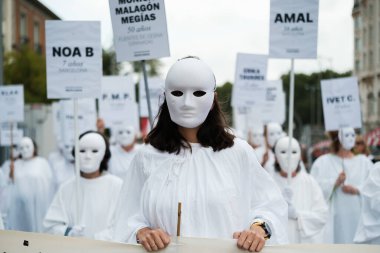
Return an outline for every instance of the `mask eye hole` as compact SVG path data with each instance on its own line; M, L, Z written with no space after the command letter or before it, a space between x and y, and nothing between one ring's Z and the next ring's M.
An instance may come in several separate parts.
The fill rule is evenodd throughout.
M86 150L82 149L78 152L83 153L85 153L85 151Z
M182 92L178 90L174 91L173 91L170 93L174 96L179 97L183 95L183 92Z
M193 95L197 97L201 97L205 95L207 93L204 91L199 90L194 92L193 91Z
M286 152L287 151L283 150L282 149L281 154L285 154Z
M130 131L126 131L127 134L130 134Z
M99 151L95 149L96 150L92 150L92 153L97 153Z
M295 150L293 150L292 153L295 154L298 152Z

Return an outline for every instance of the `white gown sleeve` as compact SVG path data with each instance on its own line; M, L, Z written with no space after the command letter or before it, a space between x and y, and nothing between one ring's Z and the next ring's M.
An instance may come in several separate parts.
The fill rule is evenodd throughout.
M113 239L120 242L127 242L136 243L136 234L138 230L144 227L149 227L149 224L143 216L140 210L142 203L140 203L140 198L143 187L147 177L143 164L143 154L139 151L132 161L129 169L124 180L123 186L120 193L120 196L117 207L115 212L113 230Z
M313 192L312 197L312 202L313 204L311 210L306 211L302 210L298 211L298 226L300 230L301 236L304 238L308 238L318 234L322 231L328 219L328 207L324 199L323 194L319 186L315 180L310 177L311 181L311 185L308 187L311 187Z
M337 177L332 177L331 173L326 173L326 170L329 171L325 167L330 165L324 161L328 157L324 157L325 155L317 159L314 163L311 168L311 174L318 183L322 190L325 200L328 202L330 198L333 193L334 187Z
M69 218L67 213L66 208L69 203L64 203L63 196L63 191L62 187L60 187L55 196L48 210L44 219L43 224L44 232L52 234L60 235L64 235L67 228L68 228L69 224Z
M288 208L279 188L270 175L261 166L255 157L252 148L251 150L247 149L247 155L248 167L251 168L251 178L252 182L250 186L251 196L250 219L252 224L254 219L262 219L269 225L272 235L268 243L273 244L283 244L288 242L287 231L288 214L287 212Z

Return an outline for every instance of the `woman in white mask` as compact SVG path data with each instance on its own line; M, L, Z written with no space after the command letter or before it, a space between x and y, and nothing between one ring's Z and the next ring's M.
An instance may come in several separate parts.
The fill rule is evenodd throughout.
M359 218L361 210L360 199L360 188L363 184L368 176L369 172L373 165L365 156L361 155L355 156L352 151L355 143L355 132L353 128L343 128L338 131L329 132L332 143L332 152L319 157L314 163L311 168L311 174L317 181L321 187L325 198L329 206L329 220L326 229L326 242L331 243L353 243L354 235L357 228Z
M275 149L275 155L276 159L274 179L280 187L288 204L288 234L290 243L323 243L324 227L327 222L328 216L328 207L324 199L322 191L320 187L313 177L307 174L305 170L301 169L301 149L297 140L293 138L291 144L289 151L289 137L282 137L276 142ZM291 178L289 183L287 178L289 170L291 173ZM290 151L290 162L288 162L288 156Z
M166 247L170 241L170 236L176 236L178 203L182 202L181 236L237 239L237 246L252 251L261 251L267 238L273 244L287 242L286 230L287 214L286 204L279 189L273 180L262 168L256 159L254 152L247 142L234 137L228 130L215 93L215 78L211 69L198 58L187 57L177 61L168 72L165 85L165 99L160 109L157 123L145 140L146 145L140 148L132 162L124 184L115 231L115 239L119 241L140 242L147 251L155 251Z
M34 232L42 232L42 223L43 219L51 200L53 188L52 185L52 174L51 169L46 159L37 156L37 149L36 145L32 139L28 137L23 137L19 145L19 150L22 157L15 162L13 175L9 173L9 181L7 193L9 196L9 206L6 223L7 229Z
M111 152L112 156L109 163L109 171L110 173L119 177L120 177L123 181L125 177L130 164L137 150L135 145L136 141L136 132L133 126L127 126L115 129L114 132L115 139L117 144L115 146L111 146Z
M255 149L257 157L262 166L263 166L270 175L273 175L274 173L275 156L272 150L273 149L276 142L279 138L283 137L284 133L282 128L280 124L275 122L271 122L266 125L264 132L265 139L264 140L264 145L256 149Z
M80 192L79 201L80 205L77 209L76 188L76 180L73 178L62 184L55 196L50 206L43 223L45 232L59 235L94 238L97 233L107 229L112 217L121 188L122 180L117 177L107 173L108 163L111 156L108 141L101 133L93 131L88 131L79 136L79 158L80 174ZM79 215L76 210L79 210Z

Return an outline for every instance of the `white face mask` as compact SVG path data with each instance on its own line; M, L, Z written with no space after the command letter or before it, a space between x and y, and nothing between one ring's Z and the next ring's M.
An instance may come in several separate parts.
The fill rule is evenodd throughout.
M34 155L35 147L34 149L33 141L28 137L24 137L21 139L20 146L20 152L22 159L29 159L33 157Z
M269 123L267 126L267 135L268 145L272 148L275 144L278 139L282 137L283 137L283 131L281 125L277 123Z
M354 147L355 143L355 140L356 136L355 132L353 128L341 128L338 133L338 138L344 150L350 150Z
M105 154L106 146L105 142L102 136L96 133L90 133L83 136L79 141L79 158L80 170L84 173L92 173L98 171Z
M130 126L126 126L128 127L117 129L116 130L116 135L115 133L116 141L122 146L128 146L134 143L136 137L136 133L135 132L134 127Z
M290 154L290 166L288 164L288 156L289 152L288 151L288 147L290 139L289 137L281 137L276 144L275 149L275 155L278 162L280 166L283 171L288 172L290 167L290 170L292 172L296 170L299 164L301 157L301 151L300 146L297 140L293 138L292 138Z
M72 144L67 144L69 143L65 144L64 144L62 148L64 158L68 161L70 162L74 161L74 156L73 158L72 152L74 145Z
M250 134L250 141L251 141L253 145L258 146L262 146L264 142L264 132L262 126L261 128L257 127L258 128L252 128Z
M215 79L212 70L204 63L197 59L191 58L187 58L178 61L171 67L167 75L165 85L165 95L171 119L174 122L178 125L187 128L195 128L201 125L206 119L212 107L214 99Z

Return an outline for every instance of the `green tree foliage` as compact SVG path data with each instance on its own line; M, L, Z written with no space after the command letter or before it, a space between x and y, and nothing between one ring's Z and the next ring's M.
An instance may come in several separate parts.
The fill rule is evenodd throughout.
M14 50L5 54L4 59L4 84L24 84L24 94L26 103L48 103L46 87L46 69L45 58L41 55L37 53L33 50L26 46L24 46L17 50Z
M331 70L324 70L326 71L313 73L309 75L303 74L295 74L295 89L294 110L294 114L296 122L300 125L310 124L315 125L324 125L323 114L321 93L320 86L320 82L321 80L345 77L351 76L352 75L351 71L346 72L342 73L338 73ZM288 107L289 95L290 73L281 76L283 83L284 91L286 94L286 107Z
M116 55L115 51L105 50L103 48L102 52L103 60L103 75L107 76L110 75L118 75L121 69L121 64L116 62Z
M150 60L145 60L146 68L148 76L155 76L159 75L160 68L162 67L162 63L157 59L154 59ZM137 61L130 63L132 64L133 72L138 74L141 73L142 73L142 65L141 61Z
M222 110L227 118L228 124L232 125L232 109L231 105L232 87L232 83L228 82L227 82L223 84L223 85L216 88L217 96L219 104L220 103Z

